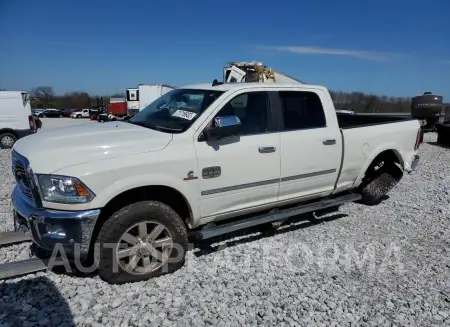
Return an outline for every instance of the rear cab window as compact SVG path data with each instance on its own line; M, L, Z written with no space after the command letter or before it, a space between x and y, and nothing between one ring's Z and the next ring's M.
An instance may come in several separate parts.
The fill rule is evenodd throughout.
M322 103L318 94L310 91L280 91L279 95L281 103L283 115L283 130L287 131L307 129L327 127L324 109Z

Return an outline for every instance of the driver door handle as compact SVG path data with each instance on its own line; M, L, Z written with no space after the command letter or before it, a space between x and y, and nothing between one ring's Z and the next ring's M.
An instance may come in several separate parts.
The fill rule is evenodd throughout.
M276 148L272 146L265 146L263 147L259 147L259 152L262 153L272 153L276 151Z
M336 140L334 139L326 139L328 140L324 140L323 143L325 145L332 145L336 144Z

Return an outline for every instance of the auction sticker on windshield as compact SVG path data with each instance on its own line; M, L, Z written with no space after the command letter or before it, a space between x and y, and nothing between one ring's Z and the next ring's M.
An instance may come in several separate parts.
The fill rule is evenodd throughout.
M178 109L180 110L175 111L172 116L182 118L188 120L192 120L197 114L194 112L193 112L182 110Z

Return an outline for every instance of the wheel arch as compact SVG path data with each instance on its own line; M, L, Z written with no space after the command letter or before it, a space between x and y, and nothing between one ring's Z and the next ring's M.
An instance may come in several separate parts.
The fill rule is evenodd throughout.
M7 133L8 133L15 135L18 139L18 135L15 130L8 128L2 128L4 129L0 129L0 135Z
M403 157L401 153L398 149L394 148L386 148L372 153L368 158L364 166L361 170L355 184L355 186L360 184L367 173L378 163L382 161L387 161L392 162L398 164L403 172L405 163Z
M113 213L130 204L148 200L158 201L166 204L174 210L178 214L185 224L187 229L192 221L193 214L191 205L185 196L179 191L172 187L164 185L151 185L149 186L141 186L129 189L118 194L108 201L106 205L102 209L100 215L97 220L92 235L90 249L95 241L102 226Z

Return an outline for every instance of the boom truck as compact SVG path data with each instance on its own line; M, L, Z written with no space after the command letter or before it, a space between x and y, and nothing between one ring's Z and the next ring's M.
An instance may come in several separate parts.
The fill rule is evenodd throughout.
M303 82L286 74L282 73L264 65L260 62L253 61L253 62L228 62L223 69L223 81L218 83L217 79L213 81L213 85L217 85L225 83L253 83L257 82L264 83L291 84L304 84Z
M401 179L404 173L411 173L419 163L420 126L417 120L410 117L350 115L336 112L329 92L325 87L307 84L256 62L248 63L229 63L223 69L223 80L184 86L169 91L140 111L127 122L81 125L38 133L20 140L13 146L12 167L16 181L12 195L16 231L30 236L40 256L62 246L68 256L83 260L95 257L100 278L110 283L124 283L145 280L182 268L188 246L188 238L203 240L251 227L264 225L276 227L286 219L306 213L321 212L348 202L358 202L364 205L377 205ZM16 263L9 271L0 264L0 279L29 269L30 262ZM18 236L9 234L4 239Z

